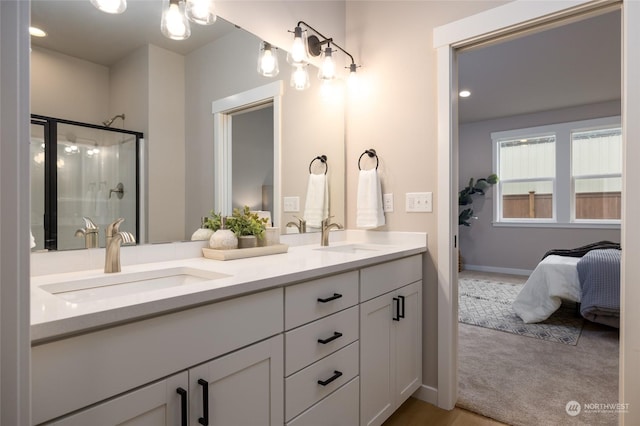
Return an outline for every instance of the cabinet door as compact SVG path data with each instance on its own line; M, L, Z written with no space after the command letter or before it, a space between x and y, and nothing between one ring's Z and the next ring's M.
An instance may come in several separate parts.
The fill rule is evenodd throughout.
M267 340L193 368L189 370L190 406L190 424L194 426L205 424L216 426L253 426L280 425L284 424L283 381L283 337L279 335Z
M60 426L84 426L88 425L97 426L174 426L183 424L181 419L183 403L181 396L177 392L178 387L186 391L188 387L188 374L183 372L137 390L125 394L112 400L108 401L59 420L46 424ZM187 402L185 395L184 405L185 415Z
M395 411L394 402L395 385L394 378L394 370L396 351L391 350L395 345L394 325L392 319L396 313L396 307L391 294L385 294L360 305L360 379L361 383L360 400L360 424L364 426L379 425Z
M395 352L396 407L402 404L422 384L422 289L421 282L417 282L399 289L396 296L400 298L401 313L405 317L393 322L395 333L395 344L392 348Z

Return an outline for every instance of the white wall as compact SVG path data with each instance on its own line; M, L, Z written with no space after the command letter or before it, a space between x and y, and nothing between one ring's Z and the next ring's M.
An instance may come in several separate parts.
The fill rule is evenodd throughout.
M492 187L484 197L474 196L473 210L478 219L473 221L470 227L460 227L460 247L464 264L485 267L533 270L546 251L555 248L572 248L601 240L620 241L620 229L593 229L493 227L493 213L494 191ZM516 116L465 124L459 127L459 184L464 187L471 178L485 177L494 172L491 133L495 132L610 116L620 115L621 109L620 100L604 103ZM526 244L513 244L526 241Z
M99 124L108 117L109 85L109 69L103 66L46 49L33 46L31 54L31 113L95 124Z

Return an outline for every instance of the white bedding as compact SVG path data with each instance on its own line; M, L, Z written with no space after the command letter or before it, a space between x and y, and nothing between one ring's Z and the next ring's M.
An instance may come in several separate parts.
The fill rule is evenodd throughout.
M549 255L537 265L513 303L512 306L516 314L526 323L533 323L545 320L560 307L562 299L580 303L581 295L577 264L581 258L573 257Z

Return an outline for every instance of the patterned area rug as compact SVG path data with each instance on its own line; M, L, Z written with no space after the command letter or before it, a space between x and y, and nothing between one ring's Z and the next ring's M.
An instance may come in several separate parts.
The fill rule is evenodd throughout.
M580 336L584 322L583 318L576 314L575 305L570 303L562 305L553 315L543 322L532 324L526 324L516 315L511 306L523 285L511 283L479 279L459 278L459 321L463 323L497 330L534 338L571 345L576 345Z

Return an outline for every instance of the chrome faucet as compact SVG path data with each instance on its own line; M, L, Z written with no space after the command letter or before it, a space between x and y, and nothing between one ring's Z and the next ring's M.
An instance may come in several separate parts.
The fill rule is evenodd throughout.
M121 272L120 251L121 244L132 244L136 242L134 236L130 232L124 231L119 231L119 226L124 220L124 218L119 218L107 226L106 235L105 265L104 272L107 273Z
M298 223L292 221L287 223L285 227L293 226L297 228L300 234L301 233L306 233L306 220L303 219L296 216L293 217L298 220Z
M330 223L330 219L334 216L330 216L322 220L321 235L321 246L329 246L329 231L332 229L343 229L343 226L337 223Z
M83 217L83 219L86 227L75 230L75 237L85 237L85 248L98 248L98 236L99 229L97 225L88 217Z

